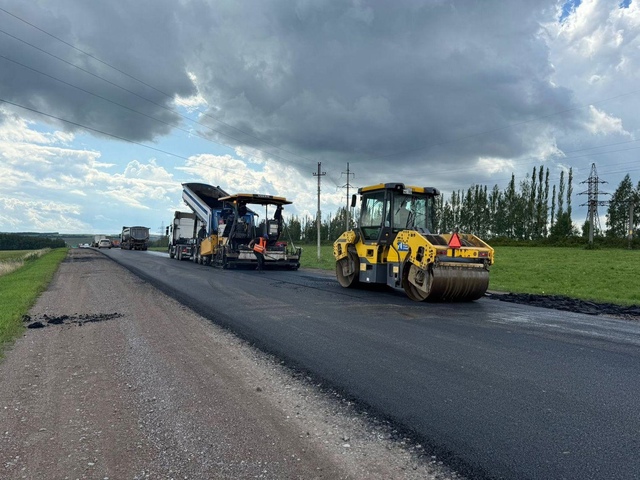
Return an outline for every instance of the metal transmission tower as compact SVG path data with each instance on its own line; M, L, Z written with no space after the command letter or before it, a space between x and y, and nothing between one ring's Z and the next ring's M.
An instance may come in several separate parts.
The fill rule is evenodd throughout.
M350 183L351 178L355 177L355 174L350 172L349 164L347 161L347 172L341 172L342 175L346 175L347 183L339 188L346 188L346 195L347 199L346 210L346 214L345 231L350 231L350 202L351 202L350 198L349 191L352 186Z
M327 174L325 172L321 172L321 162L318 162L318 169L317 173L313 173L314 176L317 176L318 180L318 186L317 193L318 197L317 201L318 205L317 216L317 258L319 263L321 259L321 208L320 204L321 182L321 177Z
M598 199L598 195L608 195L609 193L599 191L599 184L609 183L599 179L597 173L595 163L592 163L591 172L589 178L585 181L579 183L583 184L587 184L588 188L586 192L581 192L580 195L588 195L587 203L581 204L581 206L588 206L587 220L589 223L589 244L593 244L593 239L595 228L600 231L600 224L597 209L598 206L606 206L609 201L601 201Z

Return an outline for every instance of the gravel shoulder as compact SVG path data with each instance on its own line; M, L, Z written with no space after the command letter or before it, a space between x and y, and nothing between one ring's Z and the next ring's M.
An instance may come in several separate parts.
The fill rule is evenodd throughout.
M262 354L150 286L95 250L73 249L61 265L51 285L30 312L30 325L39 322L43 328L29 328L7 353L0 369L0 479L75 478L105 479L180 478L354 478L441 479L460 478L409 442L396 438L390 427L371 420L343 399L319 389L307 380L298 378L271 357Z

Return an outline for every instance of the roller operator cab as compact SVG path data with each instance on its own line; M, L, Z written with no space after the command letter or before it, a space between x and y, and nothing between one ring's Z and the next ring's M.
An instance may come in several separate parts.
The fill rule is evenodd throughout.
M432 300L471 301L483 296L489 285L489 268L493 261L494 252L492 248L474 235L457 233L445 234L435 233L435 201L440 191L431 187L406 186L402 183L388 183L360 188L358 192L361 198L360 213L358 228L343 233L334 244L334 256L336 260L336 278L343 287L353 287L359 284L385 284L394 288L403 288L408 297L416 301Z

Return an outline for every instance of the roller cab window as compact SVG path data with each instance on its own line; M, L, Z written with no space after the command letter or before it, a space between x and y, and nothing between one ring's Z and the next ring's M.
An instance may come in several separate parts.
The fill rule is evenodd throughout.
M388 208L387 205L388 201L385 201L385 192L381 191L368 195L363 199L360 226L362 232L365 239L369 240L378 239Z

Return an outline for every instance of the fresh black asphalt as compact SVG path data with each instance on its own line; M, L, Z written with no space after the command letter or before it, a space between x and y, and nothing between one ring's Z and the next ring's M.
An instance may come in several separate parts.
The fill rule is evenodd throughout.
M471 478L538 479L637 479L640 471L640 323L580 314L483 299L470 303L414 303L399 292L376 289L342 289L329 272L222 270L169 259L168 255L114 249L102 252L194 310L287 362L323 381L406 430L452 468Z

